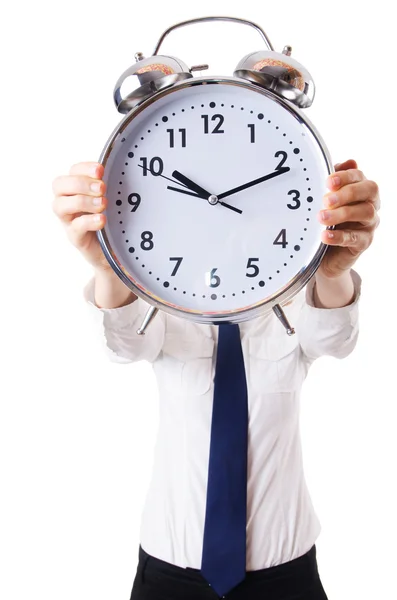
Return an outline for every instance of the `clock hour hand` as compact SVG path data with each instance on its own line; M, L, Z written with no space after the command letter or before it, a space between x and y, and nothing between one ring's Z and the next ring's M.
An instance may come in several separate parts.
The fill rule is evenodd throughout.
M259 178L237 187L220 194L216 197L220 200L233 194L263 182L271 179L288 172L291 169L288 167L283 167L271 173Z
M205 197L207 200L212 194L206 190L178 171L174 170L172 174L172 177L188 187L191 190L195 192L199 195Z

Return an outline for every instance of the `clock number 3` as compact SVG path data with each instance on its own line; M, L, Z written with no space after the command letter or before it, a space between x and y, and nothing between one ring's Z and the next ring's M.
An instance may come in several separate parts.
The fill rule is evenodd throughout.
M300 192L297 190L292 190L288 192L288 195L294 195L293 201L296 202L296 205L294 206L290 204L286 204L289 209L298 209L301 205L301 203L299 199L300 195Z

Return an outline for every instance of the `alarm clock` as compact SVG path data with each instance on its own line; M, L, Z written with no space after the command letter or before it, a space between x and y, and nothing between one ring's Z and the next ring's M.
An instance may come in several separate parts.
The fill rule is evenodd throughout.
M321 241L322 230L330 228L319 223L316 215L322 206L326 178L334 170L325 142L301 110L311 105L315 91L313 80L307 70L291 57L291 47L286 45L281 53L275 52L265 32L256 23L232 17L205 17L177 23L163 33L151 57L145 59L141 52L135 55L136 63L122 74L114 87L114 100L119 112L125 115L109 138L100 156L107 190L106 224L97 234L102 249L113 270L131 291L151 305L138 333L143 334L158 310L204 324L239 323L273 311L290 335L295 333L282 308L306 285L319 266L328 246ZM230 21L253 27L261 36L266 48L250 53L239 62L232 76L195 76L194 72L206 70L208 65L188 66L177 58L157 54L165 37L176 28L208 21Z

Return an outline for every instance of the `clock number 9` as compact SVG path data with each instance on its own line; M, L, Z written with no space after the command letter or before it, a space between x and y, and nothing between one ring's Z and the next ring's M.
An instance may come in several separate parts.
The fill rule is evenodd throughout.
M219 286L221 282L220 277L216 275L215 274L217 270L217 268L213 268L210 273L206 273L206 285L207 285L212 288L215 288Z
M144 165L139 165L143 167L143 175L147 177L148 171L155 176L159 176L163 173L164 165L162 159L159 157L153 157L150 161L149 168L147 165L148 161L147 157L141 157L140 159ZM157 165L156 167L156 163L158 163Z
M139 206L141 201L141 197L139 194L135 193L131 193L128 197L128 202L132 207L131 212L135 212ZM135 197L135 202L134 200Z
M152 250L154 246L153 239L153 233L149 231L143 231L141 235L141 240L142 240L140 245L141 249L147 251Z
M274 156L277 158L282 155L282 159L278 165L275 170L278 170L282 168L286 161L288 157L287 153L284 151L277 151Z
M259 273L259 267L256 265L251 263L258 261L259 261L259 258L249 258L248 262L247 263L247 269L253 269L253 271L252 273L248 273L247 271L246 276L248 277L257 277Z
M298 209L301 205L301 203L299 199L300 195L300 192L297 190L292 190L288 192L288 195L294 195L293 201L296 202L296 205L294 206L290 204L286 204L289 209Z

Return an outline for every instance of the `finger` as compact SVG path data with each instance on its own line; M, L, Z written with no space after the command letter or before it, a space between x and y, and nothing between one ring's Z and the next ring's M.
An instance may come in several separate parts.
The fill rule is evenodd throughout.
M69 175L85 175L92 178L97 179L102 179L104 171L104 167L101 163L93 162L82 162L76 164L72 166L70 170Z
M83 195L103 196L105 192L105 183L101 180L95 179L82 175L70 175L68 176L61 176L56 178L53 182L53 191L55 195L63 196L85 194Z
M81 195L76 195L74 196L56 196L53 201L52 207L54 212L60 219L68 221L74 218L80 213L98 213L103 211L107 205L107 199L104 197Z
M335 208L357 202L367 201L373 203L376 210L380 208L379 191L377 184L373 181L365 180L343 186L336 192L327 193L324 197L324 205L328 208Z
M377 212L373 203L365 201L355 204L343 206L329 210L323 210L318 213L318 220L322 223L327 225L337 225L348 222L356 223L360 223L365 226L375 225L377 221Z
M72 220L69 226L68 231L69 236L74 244L78 247L81 245L83 239L88 232L97 230L102 229L106 221L105 215L101 214L95 214L93 215L83 215L76 218Z
M339 230L323 231L321 236L323 243L333 246L348 247L355 250L360 253L369 247L373 238L373 234L370 232L362 230L358 230L338 229Z
M342 170L330 175L327 180L327 185L328 189L335 191L348 184L360 182L366 179L362 171L355 169L351 169L347 170Z
M335 166L335 171L343 170L348 169L357 169L357 163L355 160L351 159L348 160L342 163L337 163Z

